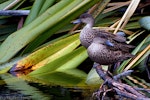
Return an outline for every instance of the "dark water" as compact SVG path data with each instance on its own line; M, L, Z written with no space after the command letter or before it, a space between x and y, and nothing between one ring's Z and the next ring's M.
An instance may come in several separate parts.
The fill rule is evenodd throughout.
M90 100L93 92L94 90L89 89L85 89L78 87L65 87L53 85L41 84L37 82L30 81L26 81L21 78L19 78L15 77L10 74L1 74L0 77L0 100Z

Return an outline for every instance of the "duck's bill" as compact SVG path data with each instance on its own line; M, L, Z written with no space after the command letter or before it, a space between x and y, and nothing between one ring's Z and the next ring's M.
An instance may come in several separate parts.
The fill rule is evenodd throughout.
M81 20L79 19L72 21L73 24L77 24L81 23Z

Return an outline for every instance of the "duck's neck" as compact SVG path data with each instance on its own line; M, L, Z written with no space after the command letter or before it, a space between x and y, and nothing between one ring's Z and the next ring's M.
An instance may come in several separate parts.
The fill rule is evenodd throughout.
M87 23L82 30L82 32L81 33L85 35L86 34L93 34L91 33L92 29L92 28L94 24L92 21L91 23Z
M80 38L81 43L84 47L88 48L91 43L93 39L92 36L93 38L93 31L92 26L93 28L93 23L88 23L90 24L86 24L82 30L81 29Z
M94 19L90 19L86 24L85 27L91 29L94 25Z
M93 27L93 23L89 23L85 25L85 27L91 29Z

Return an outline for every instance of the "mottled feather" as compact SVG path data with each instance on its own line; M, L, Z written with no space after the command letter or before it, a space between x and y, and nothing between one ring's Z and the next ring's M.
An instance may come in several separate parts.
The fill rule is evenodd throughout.
M97 29L93 29L94 22L94 18L89 14L85 13L86 14L82 14L80 17L81 22L85 23L86 24L82 30L81 29L80 38L81 44L86 48L90 47L89 46L92 42L95 37L100 37L104 39L109 40L113 43L116 44L117 42L121 42L123 44L121 45L116 45L119 47L117 48L128 52L130 48L134 48L134 46L128 45L124 42L126 42L126 38L122 36L113 34L109 32L107 32ZM116 48L112 48L110 49L114 49Z
M81 44L86 48L89 56L93 61L103 65L107 65L112 64L128 59L132 57L134 57L134 55L130 54L129 51L130 48L134 48L134 46L126 44L126 38L120 35L117 35L107 32L96 29L93 29L94 22L94 18L89 14L85 13L87 14L82 14L80 17L81 22L85 23L86 24L82 30L81 29L80 38ZM105 42L109 42L108 41L114 45L110 46Z
M129 53L125 52L124 52L118 49L114 50L109 49L110 47L111 46L107 46L105 43L105 39L98 37L96 37L88 48L87 50L88 54L92 61L93 60L95 62L99 63L101 65L105 65L114 64L114 63L122 61L128 59L132 57L133 57L135 56ZM114 48L116 48L115 45Z

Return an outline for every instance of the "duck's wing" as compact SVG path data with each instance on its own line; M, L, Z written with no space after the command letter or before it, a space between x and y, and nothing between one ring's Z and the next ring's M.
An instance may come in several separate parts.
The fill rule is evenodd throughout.
M127 44L124 42L118 42L110 38L106 39L105 40L105 44L108 50L109 49L113 51L117 51L118 50L124 52L129 52L130 49L135 48L135 46Z
M119 50L123 52L129 52L130 49L136 47L132 45L129 45L125 43L117 42L110 38L109 40L106 40L105 44L106 43L106 47L107 47L107 49L113 50L112 51L116 51ZM109 44L111 44L110 46ZM110 41L108 42L108 41ZM109 42L111 42L109 43Z
M97 37L93 39L93 43L92 43L90 47L89 45L88 51L89 57L93 57L91 59L96 62L97 62L101 64L107 64L107 65L109 64L116 63L116 62L125 60L129 58L134 57L134 55L133 55L128 52L125 52L119 48L122 48L119 46L120 45L114 42L113 44L112 41L107 41L106 39L98 37Z
M135 47L136 46L129 45L125 43L121 42L118 42L114 40L111 38L107 38L100 36L102 37L98 37L98 36L93 39L95 40L96 38L96 41L100 41L96 43L100 43L104 45L105 47L106 45L106 48L112 51L119 51L117 50L125 52L129 52L130 49Z
M107 38L111 38L116 41L119 42L126 42L126 38L122 36L110 33L110 32L101 31L101 30L96 29L94 30L97 36Z
M115 50L120 50L124 52L129 52L129 49L136 47L132 45L128 45L126 42L126 38L122 36L110 33L111 32L107 32L99 30L95 29L97 30L93 30L96 31L93 33L96 33L96 37L99 37L105 39L107 48L111 50L117 51Z

